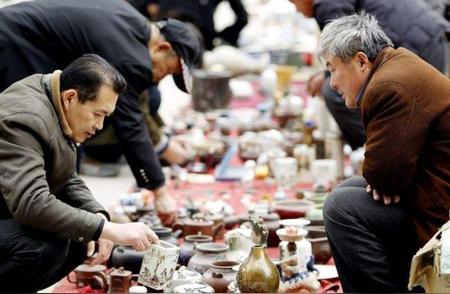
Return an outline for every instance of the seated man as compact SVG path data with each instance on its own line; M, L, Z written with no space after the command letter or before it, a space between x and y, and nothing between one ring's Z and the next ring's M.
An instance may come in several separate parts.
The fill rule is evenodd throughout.
M122 75L101 57L90 54L79 58L62 71L56 71L52 74L35 74L13 84L0 95L0 268L1 292L34 292L49 286L61 279L93 253L96 240L98 245L98 256L92 260L94 264L106 261L109 257L113 244L131 245L137 250L144 250L159 239L144 223L114 224L108 221L109 215L97 201L75 171L76 145L86 140L102 128L104 119L114 111L119 94L125 90L126 83Z
M327 68L331 73L330 86L342 95L348 108L359 108L367 136L365 158L363 166L363 178L350 179L344 182L328 196L324 206L324 221L338 271L345 292L406 292L411 259L417 249L425 244L449 218L450 198L450 83L448 78L409 50L402 48L394 49L391 41L381 29L375 18L364 13L360 15L346 16L331 22L323 29L319 44L319 55L325 60Z

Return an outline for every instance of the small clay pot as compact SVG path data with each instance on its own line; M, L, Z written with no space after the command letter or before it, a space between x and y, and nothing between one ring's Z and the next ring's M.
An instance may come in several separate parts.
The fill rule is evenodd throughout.
M234 261L216 261L211 263L210 267L203 275L203 281L212 287L213 287L216 293L226 293L228 285L236 279L237 272L238 268L237 267L241 263Z
M196 252L189 262L188 267L197 271L203 274L205 272L209 269L211 263L215 261L227 260L227 251L229 250L229 246L225 244L217 243L201 243L203 244L198 244L196 248Z
M306 239L311 242L312 248L312 253L314 257L316 264L323 264L327 263L332 256L331 249L326 235L325 226L306 226L305 228L308 232Z

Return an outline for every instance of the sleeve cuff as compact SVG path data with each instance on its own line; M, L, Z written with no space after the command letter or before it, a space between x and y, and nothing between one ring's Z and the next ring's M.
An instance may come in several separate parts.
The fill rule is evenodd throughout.
M100 223L95 232L92 238L93 241L97 241L99 238L102 232L105 222L106 221L102 218Z
M105 216L108 221L111 221L111 218L108 212L104 210L100 210L95 213L100 213Z
M169 137L165 134L163 134L159 142L155 147L155 152L159 155L161 155L167 148L169 144Z

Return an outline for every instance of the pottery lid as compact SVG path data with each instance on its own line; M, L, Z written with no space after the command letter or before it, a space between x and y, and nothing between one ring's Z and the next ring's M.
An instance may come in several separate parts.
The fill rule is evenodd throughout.
M185 242L192 242L203 243L207 243L212 242L213 239L212 236L197 234L193 234L195 235L191 235L185 236Z
M109 274L112 276L119 276L128 277L132 275L132 272L124 269L123 267L118 268L120 269L115 269Z
M215 293L214 289L210 286L203 283L191 283L193 284L188 284L180 285L174 288L173 291L175 293Z
M280 225L284 227L293 227L302 228L305 226L309 225L311 222L311 221L305 218L297 218L293 219L286 219L280 220Z
M215 254L227 252L225 251L229 250L229 246L225 244L217 243L200 243L202 244L198 244L196 248L197 250L203 253L215 253Z
M172 230L170 228L164 227L157 227L152 229L156 235L160 238L169 237L172 235Z
M277 229L276 233L279 237L281 240L286 241L293 242L298 241L305 237L308 233L308 231L302 228L289 227L287 228Z
M210 267L218 269L234 269L241 264L241 263L237 261L227 260L223 260L219 261L215 261L210 264Z
M107 267L101 264L97 265L81 264L75 270L75 271L86 272L96 272L105 271Z
M185 219L184 225L191 226L199 226L204 227L213 226L214 222L212 220L194 219L187 219L186 221Z

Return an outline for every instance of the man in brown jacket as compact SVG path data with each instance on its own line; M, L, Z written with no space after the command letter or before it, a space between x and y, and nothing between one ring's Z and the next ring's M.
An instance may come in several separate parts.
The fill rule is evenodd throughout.
M345 292L406 292L411 256L448 220L450 203L450 79L405 48L394 49L391 41L381 29L374 17L364 14L341 17L329 23L322 32L318 54L324 59L331 74L330 85L342 95L347 107L359 108L367 136L365 159L363 166L363 178L354 178L343 182L328 197L324 207L324 221L336 264Z
M125 88L126 83L122 75L101 57L90 54L79 58L62 71L56 71L52 74L35 74L13 84L0 94L0 292L33 292L51 285L66 275L93 253L96 240L98 247L98 256L91 261L95 264L107 261L114 243L133 246L136 250L144 250L159 239L144 223L114 224L108 221L109 215L95 199L75 171L76 144L85 141L103 127L104 119L114 111L118 96Z

